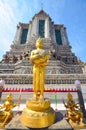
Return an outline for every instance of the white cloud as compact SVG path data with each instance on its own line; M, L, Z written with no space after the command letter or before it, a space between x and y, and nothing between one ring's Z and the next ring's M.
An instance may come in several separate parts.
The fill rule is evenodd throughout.
M8 2L4 2L0 1L0 24L5 27L7 28L5 29L10 29L8 30L12 29L13 22L14 24L16 22L15 15L13 11L13 9L9 3Z
M22 5L19 4L18 1L19 0L0 0L0 31L1 29L0 34L0 47L1 45L0 50L0 57L1 59L2 52L9 51L10 47L10 45L11 45L16 31L16 27L19 21L22 21L20 20L24 19L25 13L27 12L27 8L28 8L26 3L23 1L22 0ZM19 6L21 6L21 10L19 7Z
M9 49L10 43L11 41L12 43L12 39L11 35L12 37L15 31L14 30L14 26L15 26L17 22L15 18L16 14L14 14L13 9L9 3L8 2L8 1L5 2L1 0L0 3L0 13L1 11L0 16L0 30L1 28L0 35L0 44L2 44L2 48L0 50L3 48L4 50Z

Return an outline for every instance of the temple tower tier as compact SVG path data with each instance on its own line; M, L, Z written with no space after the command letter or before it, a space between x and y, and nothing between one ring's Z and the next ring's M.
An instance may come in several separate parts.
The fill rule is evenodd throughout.
M41 11L33 16L32 20L28 23L19 23L17 26L17 28L13 43L11 46L11 47L10 51L6 52L6 54L4 55L0 64L0 73L19 73L19 74L23 73L23 74L31 72L31 64L29 63L28 62L30 54L33 49L35 49L35 45L37 38L41 37L44 41L44 49L49 52L50 56L50 63L47 68L47 73L53 74L63 73L61 74L68 73L83 73L83 65L79 62L77 57L71 50L71 46L70 46L67 34L66 27L62 24L63 25L58 24L54 24L54 23L48 14L43 10L41 10Z

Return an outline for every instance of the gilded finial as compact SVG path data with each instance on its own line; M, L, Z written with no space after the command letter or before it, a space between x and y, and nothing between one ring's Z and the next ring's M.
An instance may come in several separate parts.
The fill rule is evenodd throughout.
M41 4L41 10L43 10L43 1Z

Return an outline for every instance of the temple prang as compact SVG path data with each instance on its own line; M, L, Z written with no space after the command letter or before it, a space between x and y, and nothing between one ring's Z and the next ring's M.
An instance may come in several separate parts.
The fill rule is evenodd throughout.
M48 14L42 9L39 13L35 14L32 18L32 20L28 23L22 23L20 22L17 26L17 28L15 36L12 45L11 43L11 47L10 51L6 52L5 56L4 54L0 65L0 73L3 74L9 73L16 74L24 74L29 73L27 74L32 74L30 62L29 64L29 57L30 53L35 47L35 43L37 39L37 38L41 37L44 41L44 47L50 54L50 63L47 68L46 71L47 74L73 74L81 74L85 72L83 69L83 65L79 63L81 63L78 59L76 55L71 51L71 46L68 39L66 28L63 24L54 24L54 23Z

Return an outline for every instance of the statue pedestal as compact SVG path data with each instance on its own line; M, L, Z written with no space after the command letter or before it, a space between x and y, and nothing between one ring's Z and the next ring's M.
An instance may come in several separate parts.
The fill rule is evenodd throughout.
M55 122L55 114L54 110L50 107L50 101L47 99L41 100L43 101L39 100L29 99L26 103L26 107L23 111L21 117L21 123L25 126L32 128L43 128L47 127L51 125Z
M83 122L79 124L69 121L69 122L73 129L74 128L76 130L82 130L80 129L86 130L86 124L83 123Z
M57 112L56 116L58 117L56 117L57 119L56 123L52 124L50 127L44 128L40 128L34 129L36 128L30 128L26 127L22 124L21 123L20 118L21 120L21 115L16 115L10 122L10 124L9 122L5 128L5 130L15 130L13 129L18 130L73 130L69 123L64 119L60 119L60 115L62 117L61 113Z

